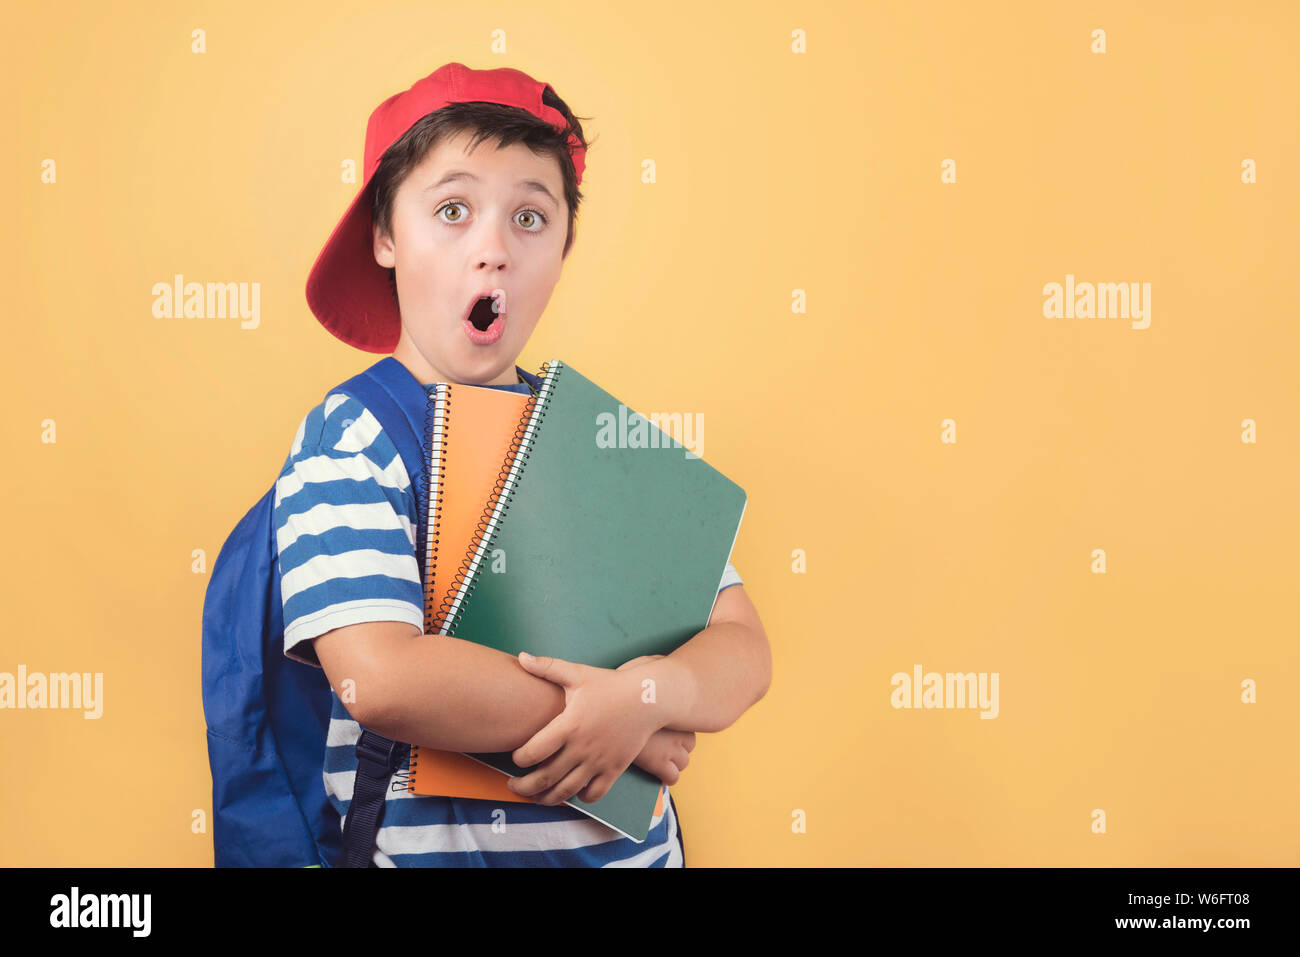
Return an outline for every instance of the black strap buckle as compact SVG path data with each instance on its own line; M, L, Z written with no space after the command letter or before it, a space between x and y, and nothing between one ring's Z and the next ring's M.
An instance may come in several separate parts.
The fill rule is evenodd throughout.
M399 742L393 741L364 727L356 745L356 754L358 761L365 760L384 768L391 774L401 762L403 745Z

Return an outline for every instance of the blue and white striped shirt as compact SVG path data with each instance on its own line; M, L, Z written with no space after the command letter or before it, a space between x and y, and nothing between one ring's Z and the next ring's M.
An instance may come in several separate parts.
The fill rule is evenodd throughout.
M356 400L338 393L330 395L304 417L275 487L274 514L284 611L286 656L320 668L311 640L336 628L368 621L404 621L424 630L423 588L416 557L417 501L402 458L373 415ZM377 866L683 866L675 808L665 786L663 812L654 819L647 839L640 845L567 805L550 806L421 795L406 790L407 767L404 763L391 780L373 861ZM324 783L328 799L344 820L352 797L359 725L332 691L332 711L325 748ZM743 582L728 561L718 590ZM527 394L527 384L493 387Z

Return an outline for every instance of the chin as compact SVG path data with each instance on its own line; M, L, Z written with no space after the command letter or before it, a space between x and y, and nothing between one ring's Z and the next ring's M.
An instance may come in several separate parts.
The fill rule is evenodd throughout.
M503 352L496 355L466 356L460 352L449 365L448 374L464 384L483 384L514 368L514 359L502 359L507 354Z

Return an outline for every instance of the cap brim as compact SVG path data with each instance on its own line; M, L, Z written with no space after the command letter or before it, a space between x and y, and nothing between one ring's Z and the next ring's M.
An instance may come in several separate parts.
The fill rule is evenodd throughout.
M326 329L345 343L368 352L391 353L396 348L400 335L400 313L385 269L375 261L373 253L370 184L366 182L362 187L322 248L309 274L306 285L306 299L311 310Z

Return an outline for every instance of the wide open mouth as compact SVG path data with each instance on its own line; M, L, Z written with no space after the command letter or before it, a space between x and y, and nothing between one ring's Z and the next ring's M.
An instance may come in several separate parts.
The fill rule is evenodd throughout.
M499 314L494 299L490 296L484 296L477 300L471 309L468 318L477 331L483 332L487 330Z

